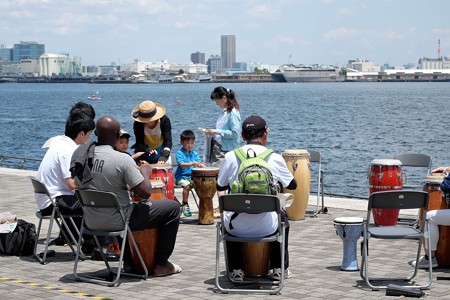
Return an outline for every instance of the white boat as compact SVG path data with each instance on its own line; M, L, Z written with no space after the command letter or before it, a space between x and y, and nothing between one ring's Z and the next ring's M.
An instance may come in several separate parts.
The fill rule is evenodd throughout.
M203 83L212 82L212 76L210 74L202 73L203 74L199 74L193 79L188 79L184 80L184 83Z
M98 92L96 92L96 94L91 95L87 97L88 99L95 100L100 100L101 98L98 94Z

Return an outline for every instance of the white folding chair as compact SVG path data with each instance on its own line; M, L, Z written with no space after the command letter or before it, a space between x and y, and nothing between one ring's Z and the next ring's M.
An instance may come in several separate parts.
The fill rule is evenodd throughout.
M285 223L281 221L281 212L280 201L276 196L270 195L242 194L228 194L219 197L219 208L221 217L221 221L216 224L217 231L216 248L216 259L215 284L219 291L225 293L231 292L242 293L261 293L276 294L280 292L284 285L285 275L284 261L285 257ZM281 260L281 278L279 282L274 282L271 280L263 278L253 278L239 282L233 281L230 277L230 270L226 270L228 280L234 286L230 287L223 287L220 283L220 245L223 241L226 266L228 259L226 248L226 241L231 242L278 242L280 246ZM239 213L243 213L254 214L268 212L276 212L278 216L278 230L274 234L264 237L238 237L230 234L225 230L223 215L224 211Z
M407 190L392 190L390 191L374 192L369 197L367 215L364 225L362 248L362 256L360 276L372 290L387 289L388 285L375 285L373 282L400 281L409 283L418 274L418 264L416 263L412 276L406 277L381 277L379 278L369 277L369 240L373 244L375 239L382 239L393 240L397 239L406 240L413 240L417 242L411 244L411 248L417 247L416 254L416 262L419 261L423 240L428 250L427 256L431 257L431 249L428 228L428 222L426 218L429 197L428 192ZM420 228L402 225L388 226L376 226L371 223L373 209L419 209L422 213ZM395 243L391 242L385 252L382 262L386 264L393 261L396 252L406 251L403 245L399 250L394 247ZM428 288L432 282L432 263L430 258L428 272L428 283L421 285L406 285L403 287L410 288L421 289ZM377 271L383 268L383 266L377 266ZM393 272L390 267L388 272Z
M81 215L61 215L61 214L58 208L57 202L51 195L44 183L33 176L28 176L29 180L30 179L36 194L44 194L51 200L53 209L51 215L44 216L41 211L36 211L36 216L39 220L37 231L37 236L36 241L34 247L33 256L42 264L46 264L47 255L49 254L49 250L48 250L51 239L52 229L54 220L57 225L64 238L67 242L73 253L76 254L77 241L65 220L65 218L70 220L72 226L78 235L81 235L72 217L81 217ZM37 254L38 243L42 225L42 220L49 220L49 225L47 230L47 234L45 242L45 247L43 253ZM80 254L81 259L85 259L83 253Z
M102 249L98 237L111 236L121 236L122 240L121 251L116 271L112 269L104 253L100 251L101 256L112 277L110 281L106 279L102 280L98 276L81 275L78 271L78 259L81 251L80 246L80 241L78 244L74 266L73 273L77 280L98 284L105 284L109 286L116 286L120 284L120 275L136 277L144 279L148 278L148 270L131 231L129 227L129 217L126 217L118 200L115 194L110 192L87 189L76 191L78 198L82 205L83 209L83 219L81 229L81 234L89 234L93 236L98 249ZM122 271L123 264L123 260L127 238L131 240L131 246L136 252L140 261L144 275ZM102 216L110 216L115 215L122 224L120 229L105 230L104 228L95 228L98 223L98 219L102 219Z

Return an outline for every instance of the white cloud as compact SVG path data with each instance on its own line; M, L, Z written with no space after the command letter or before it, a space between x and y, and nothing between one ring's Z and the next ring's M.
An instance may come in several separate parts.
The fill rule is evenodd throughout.
M358 34L358 30L351 28L350 28L341 27L330 30L323 34L322 40L327 42L329 41L347 39L356 37Z
M343 9L339 9L337 13L338 16L350 16L356 14L351 9L345 8L341 8Z

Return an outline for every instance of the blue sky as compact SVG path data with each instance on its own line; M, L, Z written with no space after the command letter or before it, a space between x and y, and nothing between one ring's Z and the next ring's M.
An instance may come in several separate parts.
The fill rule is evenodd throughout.
M407 63L416 63L420 57L436 58L438 53L438 39L440 39L441 56L450 56L450 0L286 0L116 0L0 0L0 44L13 44L22 41L35 41L46 44L46 53L68 53L72 56L81 56L84 65L118 63L128 63L135 59L156 62L165 59L172 63L184 63L190 61L190 53L198 51L204 52L207 58L211 55L220 55L220 35L231 34L236 36L237 62L255 61L267 64L281 64L291 62L295 64L336 64L342 67L348 60L358 58L370 60L380 64L388 63L395 66L401 66Z

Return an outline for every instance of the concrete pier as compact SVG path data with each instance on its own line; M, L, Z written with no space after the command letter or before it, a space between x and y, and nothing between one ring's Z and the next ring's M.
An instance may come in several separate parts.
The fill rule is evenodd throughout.
M393 298L385 295L385 291L371 291L365 284L358 272L340 271L343 243L334 229L333 220L338 217L361 217L365 219L367 202L363 200L330 198L326 197L324 202L329 212L313 218L308 217L301 221L290 221L291 226L289 239L290 269L293 274L291 278L287 279L280 295L276 296L265 296L254 294L232 294L224 295L216 292L214 284L216 225L197 225L198 212L194 201L190 198L190 204L193 216L189 218L182 217L176 245L171 260L181 266L183 270L181 274L162 278L149 277L146 281L123 277L121 285L117 287L108 287L74 281L73 273L74 257L69 247L52 247L56 252L56 256L47 259L51 262L42 266L32 257L0 256L0 288L3 299L84 299L88 298L103 299L199 299L258 299L262 298L285 299L368 299ZM0 212L10 211L22 219L37 224L35 213L37 208L31 183L26 176L35 175L35 171L28 171L0 168ZM373 275L409 275L412 269L409 263L413 259L417 243L409 241L396 241L392 242L374 241L371 245L371 270ZM450 269L437 268L433 273L434 280L429 290L425 290L427 299L449 299L450 281L436 280L438 276L450 276ZM81 270L90 271L105 269L103 262L87 260L79 263ZM425 282L428 275L426 270L419 270L416 280L417 284ZM316 199L312 196L307 210L312 210ZM358 259L360 264L360 246L358 241ZM176 196L180 199L181 191L176 189ZM221 268L223 276L225 268L222 259Z

